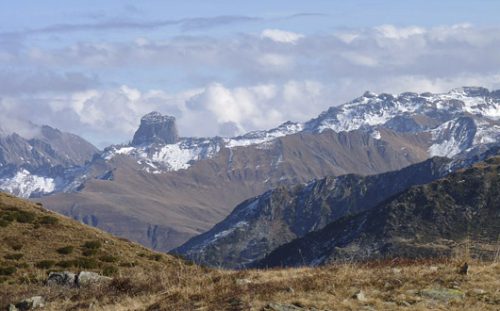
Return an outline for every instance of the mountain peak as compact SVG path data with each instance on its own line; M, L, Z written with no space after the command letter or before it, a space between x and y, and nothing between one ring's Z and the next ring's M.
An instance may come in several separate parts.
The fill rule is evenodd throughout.
M151 112L142 117L140 125L133 138L132 145L137 145L153 143L157 143L172 144L178 142L178 134L175 117L171 116L163 115L158 112Z

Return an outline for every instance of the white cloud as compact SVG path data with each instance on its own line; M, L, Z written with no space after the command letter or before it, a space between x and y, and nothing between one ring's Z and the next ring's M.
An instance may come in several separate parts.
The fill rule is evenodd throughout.
M400 28L393 25L383 25L373 28L383 36L390 39L407 39L412 36L426 34L427 30L423 28L414 26L410 27L404 27Z
M297 41L305 37L304 36L304 35L298 33L280 30L278 29L264 29L261 34L261 38L265 38L280 43L286 43L293 44L297 43Z

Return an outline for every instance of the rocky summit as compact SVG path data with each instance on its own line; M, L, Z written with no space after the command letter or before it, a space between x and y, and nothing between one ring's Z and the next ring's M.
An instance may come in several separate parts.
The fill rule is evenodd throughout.
M142 117L139 128L134 135L132 142L132 145L136 146L140 145L157 143L162 144L172 144L178 142L178 134L175 117L162 115L157 112L152 112Z

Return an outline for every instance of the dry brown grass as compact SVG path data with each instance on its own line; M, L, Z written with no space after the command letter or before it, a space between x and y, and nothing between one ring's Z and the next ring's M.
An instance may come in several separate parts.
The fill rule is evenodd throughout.
M0 310L9 303L40 294L48 300L46 310L263 310L268 303L292 304L309 310L500 310L500 263L472 261L468 256L468 245L454 260L393 261L364 263L338 264L317 268L229 271L205 268L193 265L171 256L155 253L137 244L122 240L47 211L30 203L0 194L0 208L14 206L22 210L34 212L37 218L48 215L58 218L57 224L40 225L36 228L36 224L12 222L7 227L0 227L0 262L4 265L17 265L18 269L13 275L7 276L0 286ZM84 244L89 241L99 241L101 245L96 253L85 258L94 258L101 265L93 270L101 273L106 265L113 265L118 269L111 284L90 288L76 288L46 287L44 282L50 270L70 270L76 273L80 268L56 269L36 269L36 263L42 260L72 260L83 257ZM466 276L458 274L458 268L466 259L470 265L470 274ZM429 295L436 292L443 292L458 295L447 299ZM23 253L22 259L8 260L3 257L13 253ZM361 301L352 297L361 289L367 301ZM73 249L69 254L62 254L56 250L72 245Z

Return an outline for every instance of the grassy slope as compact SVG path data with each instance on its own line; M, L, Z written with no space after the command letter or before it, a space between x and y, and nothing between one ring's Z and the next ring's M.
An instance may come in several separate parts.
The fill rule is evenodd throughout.
M0 193L0 219L4 220L0 229L0 267L17 267L17 271L11 275L1 277L0 292L0 311L8 303L36 295L43 295L48 301L47 310L86 310L92 306L94 310L261 310L269 303L284 303L325 310L359 310L368 306L377 310L425 310L432 308L443 310L497 310L500 303L500 264L473 262L469 277L457 274L457 267L461 261L404 263L398 262L363 265L346 264L315 268L261 271L257 270L239 271L226 271L193 266L171 256L155 253L137 244L115 238L110 235L45 210L40 206ZM43 286L49 270L68 270L77 272L83 269L101 272L111 272L116 280L100 288L72 289ZM63 269L56 266L47 269L35 267L41 260L52 260L55 264L62 261L76 262L79 266ZM429 297L428 290L433 290L464 294L463 298L442 299ZM96 254L84 257L84 244L90 241L99 241L101 245ZM92 259L99 265L94 268L81 268L86 262L79 258ZM362 302L351 297L359 290L363 290L367 300ZM61 254L56 250L66 246L73 246L73 253ZM105 262L103 256L114 256L115 262ZM23 254L22 258L10 260L12 254ZM10 220L17 217L26 223ZM31 218L26 213L33 214Z

